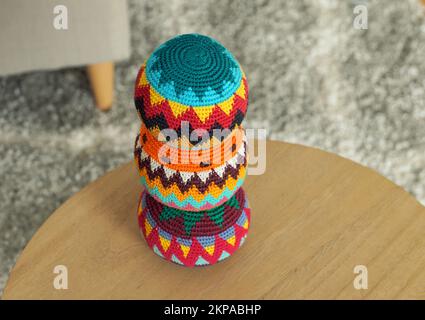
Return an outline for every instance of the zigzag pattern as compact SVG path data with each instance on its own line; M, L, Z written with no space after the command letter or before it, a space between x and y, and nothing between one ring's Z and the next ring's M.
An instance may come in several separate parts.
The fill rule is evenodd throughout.
M205 122L202 121L199 116L193 108L190 108L181 115L175 118L168 100L164 100L160 105L154 106L150 106L145 102L147 98L143 96L135 97L135 102L136 108L142 120L149 129L157 127L161 130L169 128L176 130L179 137L182 135L181 128L181 121L189 121L189 133L196 129L206 129L211 137L214 129L228 129L232 130L235 126L239 126L242 122L246 113L246 101L235 95L234 102L235 107L234 107L229 115L225 114L220 107L216 106L206 112L208 115Z
M155 171L152 170L152 162L151 158L146 158L143 160L138 162L138 166L140 174L147 175L147 179L151 180L151 181L159 179L162 185L165 189L174 184L178 186L179 190L183 193L188 192L192 187L196 187L201 193L205 193L211 184L213 183L220 188L224 187L229 177L236 179L240 176L241 168L246 166L246 162L239 164L235 167L229 164L223 169L221 177L214 168L205 175L201 175L198 173L191 173L189 179L187 175L183 178L179 172L170 176L167 171L163 166L157 167Z
M215 130L219 130L226 129L232 130L240 126L245 115L238 110L235 116L235 121L228 127L224 127L216 121L208 128L198 128L190 123L189 122L188 129L189 136L183 132L180 124L179 126L175 123L173 128L176 132L178 138L184 138L188 140L193 146L198 142L194 142L190 141L190 136L195 129L203 129L207 132L209 137L214 137ZM151 132L155 130L155 131L169 128L169 124L163 119L162 115L152 118L145 118L142 111L140 114L142 120L147 127ZM189 121L187 120L181 120L184 121Z
M148 208L152 217L163 230L178 237L187 238L195 236L208 236L217 234L234 224L241 214L245 204L245 197L243 189L239 189L233 197L221 205L210 210L198 212L193 212L171 208L163 205L155 200L145 191L143 202Z
M194 107L181 104L164 98L156 92L154 88L148 82L145 72L145 64L140 69L135 89L135 105L140 117L149 129L154 128L165 129L170 128L176 130L180 137L182 133L181 130L181 122L186 121L190 123L190 133L195 129L203 129L208 131L211 137L213 129L232 129L236 126L240 125L247 111L248 101L248 86L244 74L239 87L232 97L220 103L209 106L200 106Z
M212 183L221 188L225 185L228 178L231 177L236 180L240 175L241 169L242 167L246 168L247 163L246 150L246 144L245 141L237 154L231 159L220 166L212 169L196 172L190 172L174 170L159 163L145 152L139 143L139 139L136 137L134 156L141 175L146 174L148 179L152 181L159 177L162 187L167 188L174 184L177 185L182 193L188 192L190 188L195 187L202 193L206 192Z
M248 230L250 222L250 211L247 201L240 216L234 224L216 235L192 237L188 239L175 236L162 229L151 215L148 207L141 200L138 209L139 225L142 233L151 249L158 255L165 259L187 267L210 265L225 259L231 255L244 243Z
M231 197L241 186L244 182L246 174L246 170L242 167L240 175L236 180L230 177L226 180L226 186L221 188L212 183L204 193L199 192L196 187L193 187L184 193L181 193L178 186L174 184L165 190L161 185L159 177L152 181L148 179L146 174L143 174L140 179L141 183L152 196L158 201L168 206L184 210L193 211L197 211L208 210L223 203Z

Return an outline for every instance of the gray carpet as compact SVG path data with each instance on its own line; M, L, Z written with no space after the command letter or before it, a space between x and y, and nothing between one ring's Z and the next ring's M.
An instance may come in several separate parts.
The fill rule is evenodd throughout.
M251 89L250 108L246 123L247 127L265 127L272 138L314 146L343 155L372 168L404 187L425 204L425 45L425 15L416 0L405 1L391 0L369 1L369 30L360 31L353 28L353 4L361 1L300 0L278 1L211 0L198 2L180 0L134 1L130 3L133 51L131 61L118 65L116 83L117 101L112 111L104 114L94 108L87 80L82 69L70 69L51 72L39 72L0 78L0 291L18 254L40 225L61 203L88 183L118 165L131 159L133 139L137 131L138 121L132 102L132 88L138 67L157 44L178 33L197 32L213 36L234 52L246 71Z

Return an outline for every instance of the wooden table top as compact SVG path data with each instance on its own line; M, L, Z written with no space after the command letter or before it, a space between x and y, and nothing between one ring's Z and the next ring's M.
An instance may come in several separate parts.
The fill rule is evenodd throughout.
M249 176L244 186L252 208L252 222L247 241L232 257L213 266L197 268L185 268L163 260L151 251L139 233L136 210L138 198L141 191L134 162L116 169L89 185L65 202L41 227L26 247L12 271L3 295L3 299L84 299L89 298L122 299L218 299L349 298L425 298L425 208L404 190L373 171L341 157L317 149L279 142L267 142L267 169L265 175ZM55 265L65 265L68 271L68 290L58 290L53 287ZM359 290L354 288L353 282L357 275L353 271L356 265L364 265L368 272L368 289Z

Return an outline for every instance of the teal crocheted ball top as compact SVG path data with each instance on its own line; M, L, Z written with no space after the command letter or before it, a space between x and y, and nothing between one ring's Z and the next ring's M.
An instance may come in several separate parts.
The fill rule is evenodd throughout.
M224 101L231 97L239 87L242 77L242 72L238 63L231 53L217 41L209 37L198 34L185 34L170 39L155 49L146 64L146 75L149 82L158 93L165 98L189 106L210 106Z

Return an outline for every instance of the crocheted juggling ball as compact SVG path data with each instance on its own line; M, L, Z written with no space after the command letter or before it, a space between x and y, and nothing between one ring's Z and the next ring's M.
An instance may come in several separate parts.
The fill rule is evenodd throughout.
M198 34L184 34L171 39L165 42L154 51L145 64L141 67L136 80L134 97L135 105L140 117L151 132L156 138L159 130L170 128L176 130L179 138L189 138L182 128L182 121L189 123L189 135L196 129L206 129L213 138L213 129L232 129L240 125L247 111L248 99L248 85L244 74L239 64L230 52L214 39Z
M140 180L144 188L138 207L139 226L148 244L155 253L166 259L185 266L199 266L213 264L228 257L244 243L250 222L250 209L241 186L245 179L247 168L247 139L241 124L248 107L248 84L242 69L231 53L215 40L198 34L188 34L172 38L157 48L139 70L135 86L134 100L142 125L134 145L134 158L140 174Z
M239 189L235 195L222 205L210 210L195 213L176 209L165 206L155 200L146 191L142 194L138 209L138 215L140 228L150 248L158 255L177 264L188 266L200 266L213 264L230 256L242 245L246 238L250 222L250 210L243 190Z
M135 143L134 156L141 178L141 182L148 192L152 196L158 201L170 207L192 211L198 211L210 209L220 205L232 197L234 193L238 190L245 180L247 160L246 147L246 140L245 135L239 147L229 159L216 166L208 166L204 167L197 165L195 170L190 170L185 164L175 165L174 168L162 163L155 156L156 152L150 152L149 148L143 148L143 141L140 137L145 134L142 129L141 134L137 136ZM147 140L145 146L151 145Z

